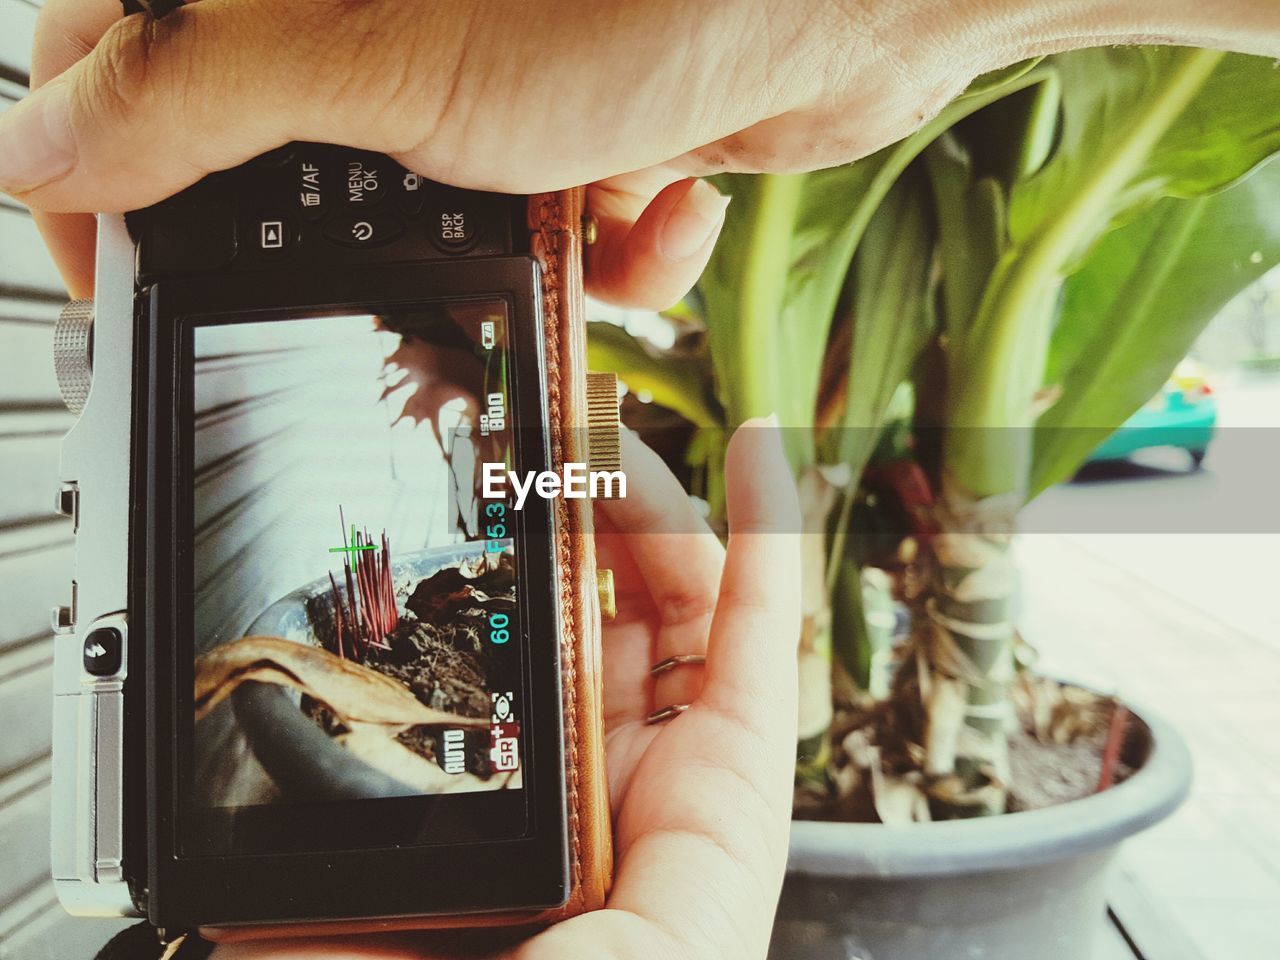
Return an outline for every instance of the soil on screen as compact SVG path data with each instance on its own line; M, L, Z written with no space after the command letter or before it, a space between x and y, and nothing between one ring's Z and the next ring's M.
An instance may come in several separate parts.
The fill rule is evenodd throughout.
M491 711L490 696L493 662L488 635L491 614L500 613L514 619L515 601L514 566L510 555L501 554L495 567L469 579L457 567L448 567L405 587L404 610L395 629L382 639L387 647L369 646L362 664L402 683L425 706L469 717L487 718ZM428 726L413 726L397 735L400 743L424 758L440 764L442 755L441 729ZM494 773L487 751L487 733L481 736L469 731L466 737L467 771L487 781ZM328 734L336 737L346 730L326 706L304 696L302 708ZM317 637L327 650L338 652L336 631L331 619L317 627Z

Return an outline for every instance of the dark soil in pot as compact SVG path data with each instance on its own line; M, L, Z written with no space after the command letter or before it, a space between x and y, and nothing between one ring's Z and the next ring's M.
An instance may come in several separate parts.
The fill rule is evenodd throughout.
M1133 752L1122 749L1131 715L1110 697L1047 678L1024 673L1015 685L1013 699L1017 722L1008 734L1010 777L1007 812L1034 810L1080 799L1128 779L1134 773ZM878 809L874 797L877 775L924 793L924 778L920 772L924 722L915 696L893 696L881 702L838 700L831 732L830 787L798 786L795 818L865 823L896 822L904 817L902 811ZM933 819L946 819L935 806ZM877 766L874 776L868 767Z
M1184 799L1190 787L1190 757L1180 737L1158 718L1145 711L1133 714L1120 750L1118 771L1131 773L1111 789L1066 802L997 817L902 825L806 820L793 823L789 865L769 955L775 960L1092 960L1095 935L1105 915L1105 871L1121 841L1171 814ZM1062 778L1065 785L1096 782L1100 760L1096 744L1086 750L1087 739L1077 740L1077 771Z

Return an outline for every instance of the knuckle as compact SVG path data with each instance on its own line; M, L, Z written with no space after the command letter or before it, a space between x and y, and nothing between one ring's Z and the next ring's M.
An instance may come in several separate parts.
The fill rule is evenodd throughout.
M696 623L704 623L709 625L717 609L718 599L714 591L703 589L691 584L686 584L663 595L661 599L661 619L664 626L673 627Z
M113 25L94 49L95 67L82 91L89 111L118 130L127 130L151 117L160 98L172 98L176 92L188 89L194 67L191 57L194 22L180 10L162 20L139 17L126 18Z
M113 25L100 40L93 54L95 68L81 88L88 113L114 125L127 124L138 98L149 95L150 50L153 34L145 18L128 18Z

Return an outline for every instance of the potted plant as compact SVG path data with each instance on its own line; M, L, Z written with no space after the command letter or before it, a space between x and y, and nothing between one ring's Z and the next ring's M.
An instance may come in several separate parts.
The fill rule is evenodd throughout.
M703 429L686 449L700 493L717 514L723 435L747 417L778 412L804 504L806 538L797 809L820 820L797 820L775 942L778 957L1000 958L1088 956L1088 934L1102 917L1102 870L1118 841L1173 811L1188 789L1189 760L1175 733L1151 715L1122 725L1127 712L1104 697L1020 678L1009 604L1015 578L1008 550L1018 511L1032 496L1074 472L1103 438L1155 393L1204 325L1229 298L1280 260L1280 161L1280 77L1271 61L1210 51L1136 48L1075 51L985 77L914 136L850 166L800 175L720 178L734 199L716 252L696 291L672 316L693 331L669 363L616 328L596 325L591 358ZM1096 737L1100 768L1126 761L1136 773L1116 789L1056 806L1002 816L1019 790L1009 764L1008 734L1026 727L1048 740L1066 733ZM862 601L884 595L864 569L871 539L859 532L887 500L895 503L910 536L896 538L896 591L913 612L909 639L897 649L893 682L876 684L869 663L886 655L883 618L869 631ZM1050 735L1051 715L1072 717Z

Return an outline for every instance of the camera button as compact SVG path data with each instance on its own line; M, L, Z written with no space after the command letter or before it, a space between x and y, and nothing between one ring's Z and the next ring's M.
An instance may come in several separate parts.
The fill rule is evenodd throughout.
M430 185L429 181L417 173L405 171L400 176L397 182L395 190L396 203L403 215L410 218L418 216L422 212Z
M55 634L66 634L72 632L75 625L75 615L73 605L57 605L52 608L51 615L51 627Z
M108 677L120 672L123 660L123 638L119 630L111 627L102 627L89 633L83 644L83 664L85 672L96 677Z
M324 233L325 237L331 241L342 245L359 248L379 246L393 241L402 235L404 228L403 223L394 217L385 214L374 213L370 214L357 214L337 217L327 223Z
M450 191L440 198L430 209L427 225L431 242L442 251L453 254L465 252L475 243L477 236L476 227L479 217L458 191Z
M310 151L296 158L290 165L290 189L294 195L294 202L299 216L310 221L320 220L328 211L337 181L338 169L317 151Z
M72 519L73 523L73 531L78 528L79 510L79 493L78 484L72 483L63 483L58 487L54 508L58 515Z
M402 174L402 169L387 157L377 154L366 154L346 152L341 160L339 189L347 210L353 212L373 207L385 198L390 180L397 178Z
M280 253L293 244L294 232L292 225L284 218L276 214L266 214L253 221L250 240L260 252L269 255Z

